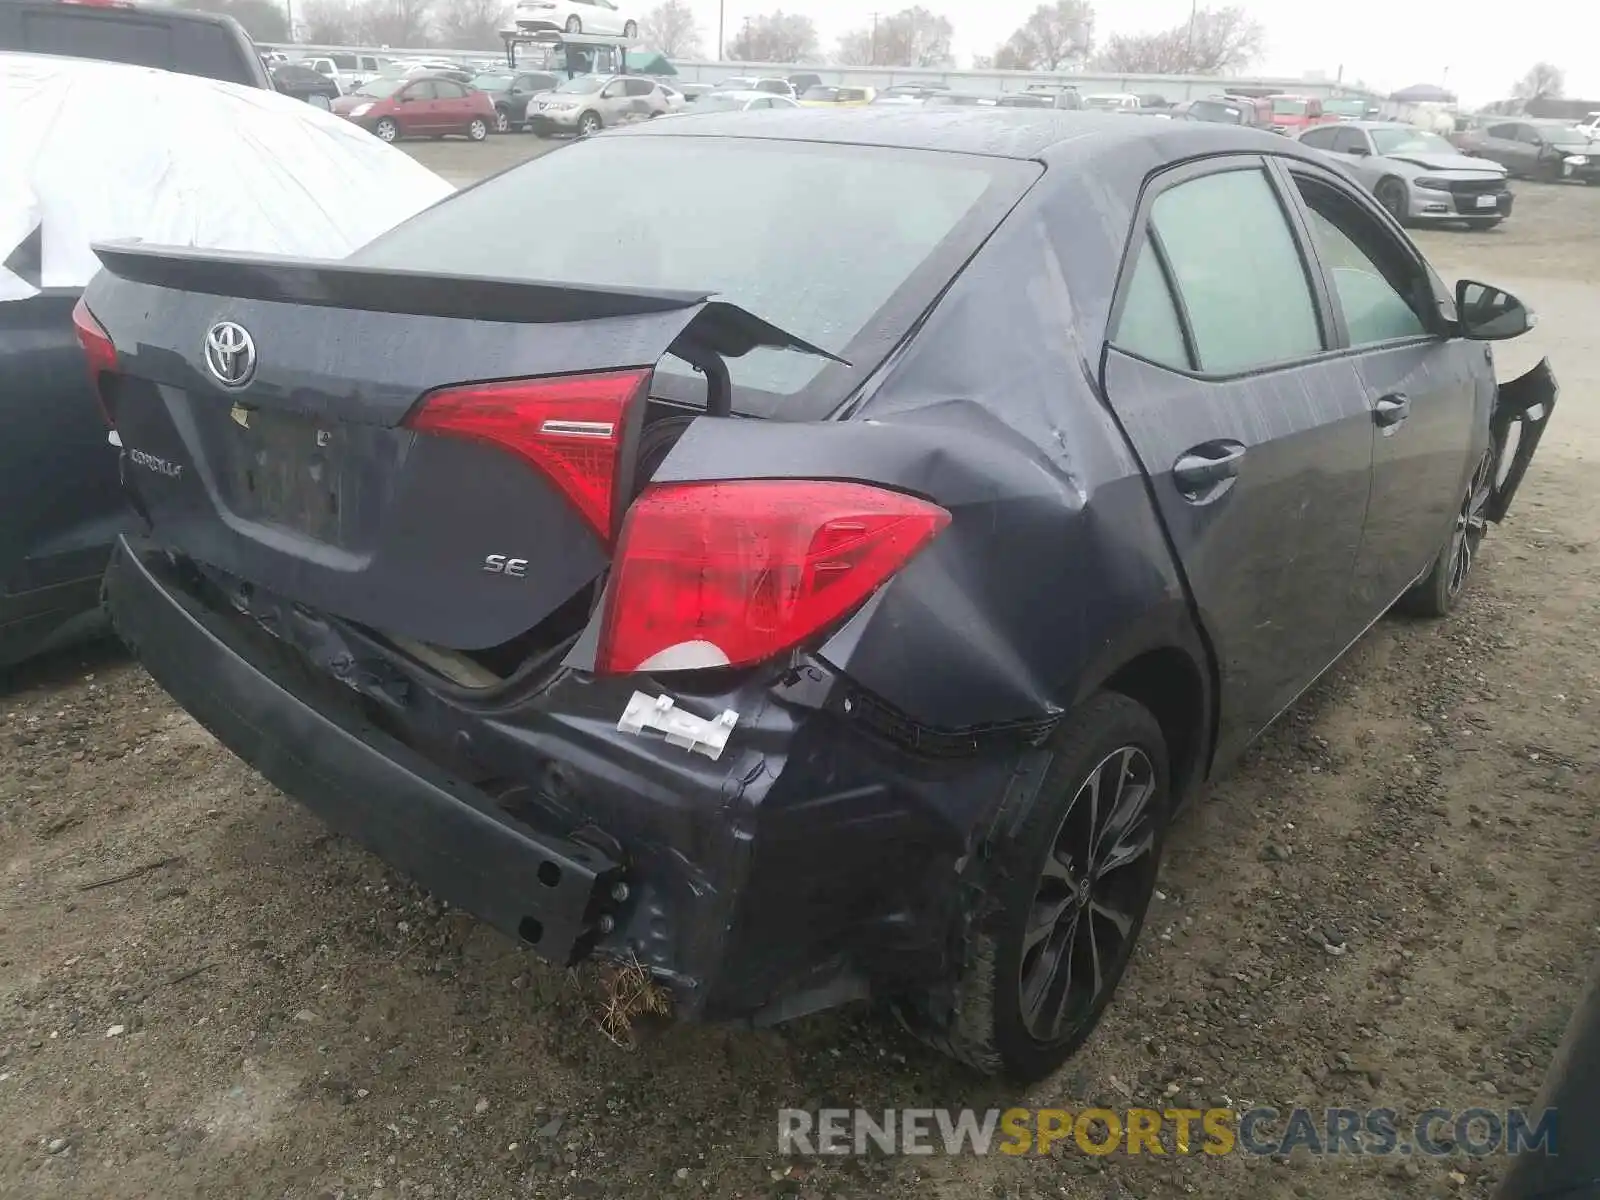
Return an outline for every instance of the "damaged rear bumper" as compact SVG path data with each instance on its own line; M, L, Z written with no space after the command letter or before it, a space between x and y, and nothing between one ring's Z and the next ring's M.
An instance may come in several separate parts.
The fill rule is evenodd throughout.
M1017 768L1017 758L1002 754L935 763L851 722L871 707L825 666L799 668L779 683L750 681L717 696L678 695L673 706L639 702L650 683L566 673L519 701L477 708L417 686L310 667L304 637L273 634L208 594L158 547L124 538L107 573L107 595L116 626L160 684L221 741L281 789L432 891L559 964L589 955L638 961L672 990L680 1017L777 1021L871 994L923 986L949 974L969 900L961 875ZM332 656L346 662L361 655L340 642Z
M339 832L357 840L445 900L470 911L555 961L572 964L592 949L621 878L620 864L591 846L539 834L505 814L488 797L448 776L351 710L330 704L316 708L299 698L308 681L239 656L218 619L178 589L165 587L154 561L142 560L120 541L107 577L108 598L119 634L147 663L160 684L216 737L278 787L303 802Z

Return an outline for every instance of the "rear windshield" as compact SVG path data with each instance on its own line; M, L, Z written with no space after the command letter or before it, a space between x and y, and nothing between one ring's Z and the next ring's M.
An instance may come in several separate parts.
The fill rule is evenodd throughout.
M812 86L806 90L801 98L814 101L831 101L840 95L840 89L835 87L819 86Z
M369 81L354 89L352 95L381 99L390 97L411 81L408 77L394 78L384 78L380 77Z
M690 148L680 136L619 136L576 142L497 176L418 215L352 256L352 261L379 267L584 284L709 291L851 362L850 370L798 352L758 350L729 362L740 411L812 417L831 411L847 386L882 358L1041 170L1037 163L939 153L759 139L701 138ZM668 359L657 374L659 394L702 404L704 384L688 367Z
M1308 101L1301 99L1292 99L1276 98L1271 101L1271 108L1274 115L1302 116L1308 114L1309 106Z
M1243 123L1243 111L1239 106L1213 101L1194 101L1189 108L1189 116L1198 120L1221 123Z
M587 94L600 91L609 80L605 77L590 75L572 77L560 83L554 90L559 93L574 94Z
M225 27L206 21L166 19L159 15L63 5L25 7L19 12L20 45L10 45L8 36L0 48L63 55L165 69L250 86L259 85L259 76L250 69L253 56ZM0 21L0 28L12 27L8 21Z

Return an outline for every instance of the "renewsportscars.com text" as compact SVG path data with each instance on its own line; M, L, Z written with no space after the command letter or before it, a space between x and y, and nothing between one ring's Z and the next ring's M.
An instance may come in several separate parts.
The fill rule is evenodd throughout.
M1320 1110L1259 1107L1246 1110L1130 1107L1125 1109L885 1109L781 1109L778 1115L778 1152L787 1156L843 1156L875 1153L921 1155L1038 1155L1074 1151L1087 1154L1230 1155L1279 1156L1298 1150L1315 1155L1426 1156L1557 1153L1558 1113L1553 1110L1429 1109L1405 1120L1393 1109L1328 1108Z

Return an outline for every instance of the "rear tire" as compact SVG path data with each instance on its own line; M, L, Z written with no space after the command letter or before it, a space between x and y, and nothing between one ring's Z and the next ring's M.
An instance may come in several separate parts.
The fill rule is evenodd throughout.
M1403 226L1408 218L1408 201L1406 187L1401 180L1391 177L1380 181L1374 191L1374 195L1381 205Z
M895 1003L903 1024L924 1042L981 1071L1025 1083L1043 1079L1062 1065L1094 1031L1127 965L1153 894L1171 806L1168 752L1159 723L1142 705L1120 694L1105 692L1092 697L1067 717L1048 748L1050 760L1029 811L1001 812L993 828L1019 827L992 845L979 882L981 892L955 980Z
M1488 505L1495 472L1496 456L1493 450L1487 451L1475 470L1448 537L1439 552L1427 576L1402 596L1396 607L1407 615L1427 619L1437 619L1448 615L1457 604L1474 565L1487 527L1484 512Z
M466 134L470 140L476 142L484 141L488 135L488 123L482 118L475 118L470 123Z
M390 118L385 117L380 119L376 124L374 128L375 135L381 140L390 143L398 141L400 136L397 124Z

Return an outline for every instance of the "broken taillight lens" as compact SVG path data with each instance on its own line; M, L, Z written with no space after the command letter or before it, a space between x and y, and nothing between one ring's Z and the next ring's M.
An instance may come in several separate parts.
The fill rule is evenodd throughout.
M646 390L651 370L640 370L486 383L447 388L426 395L404 424L415 431L471 438L514 453L538 469L561 491L604 542L611 539L621 441L630 404Z
M80 296L72 312L72 320L77 337L85 352L88 372L92 387L108 426L113 424L113 415L102 377L106 374L115 374L118 370L117 352L108 334Z
M600 674L748 665L774 658L841 620L884 584L951 521L946 509L914 497L856 483L828 481L753 480L650 485L630 508L625 519L603 619L596 664Z

